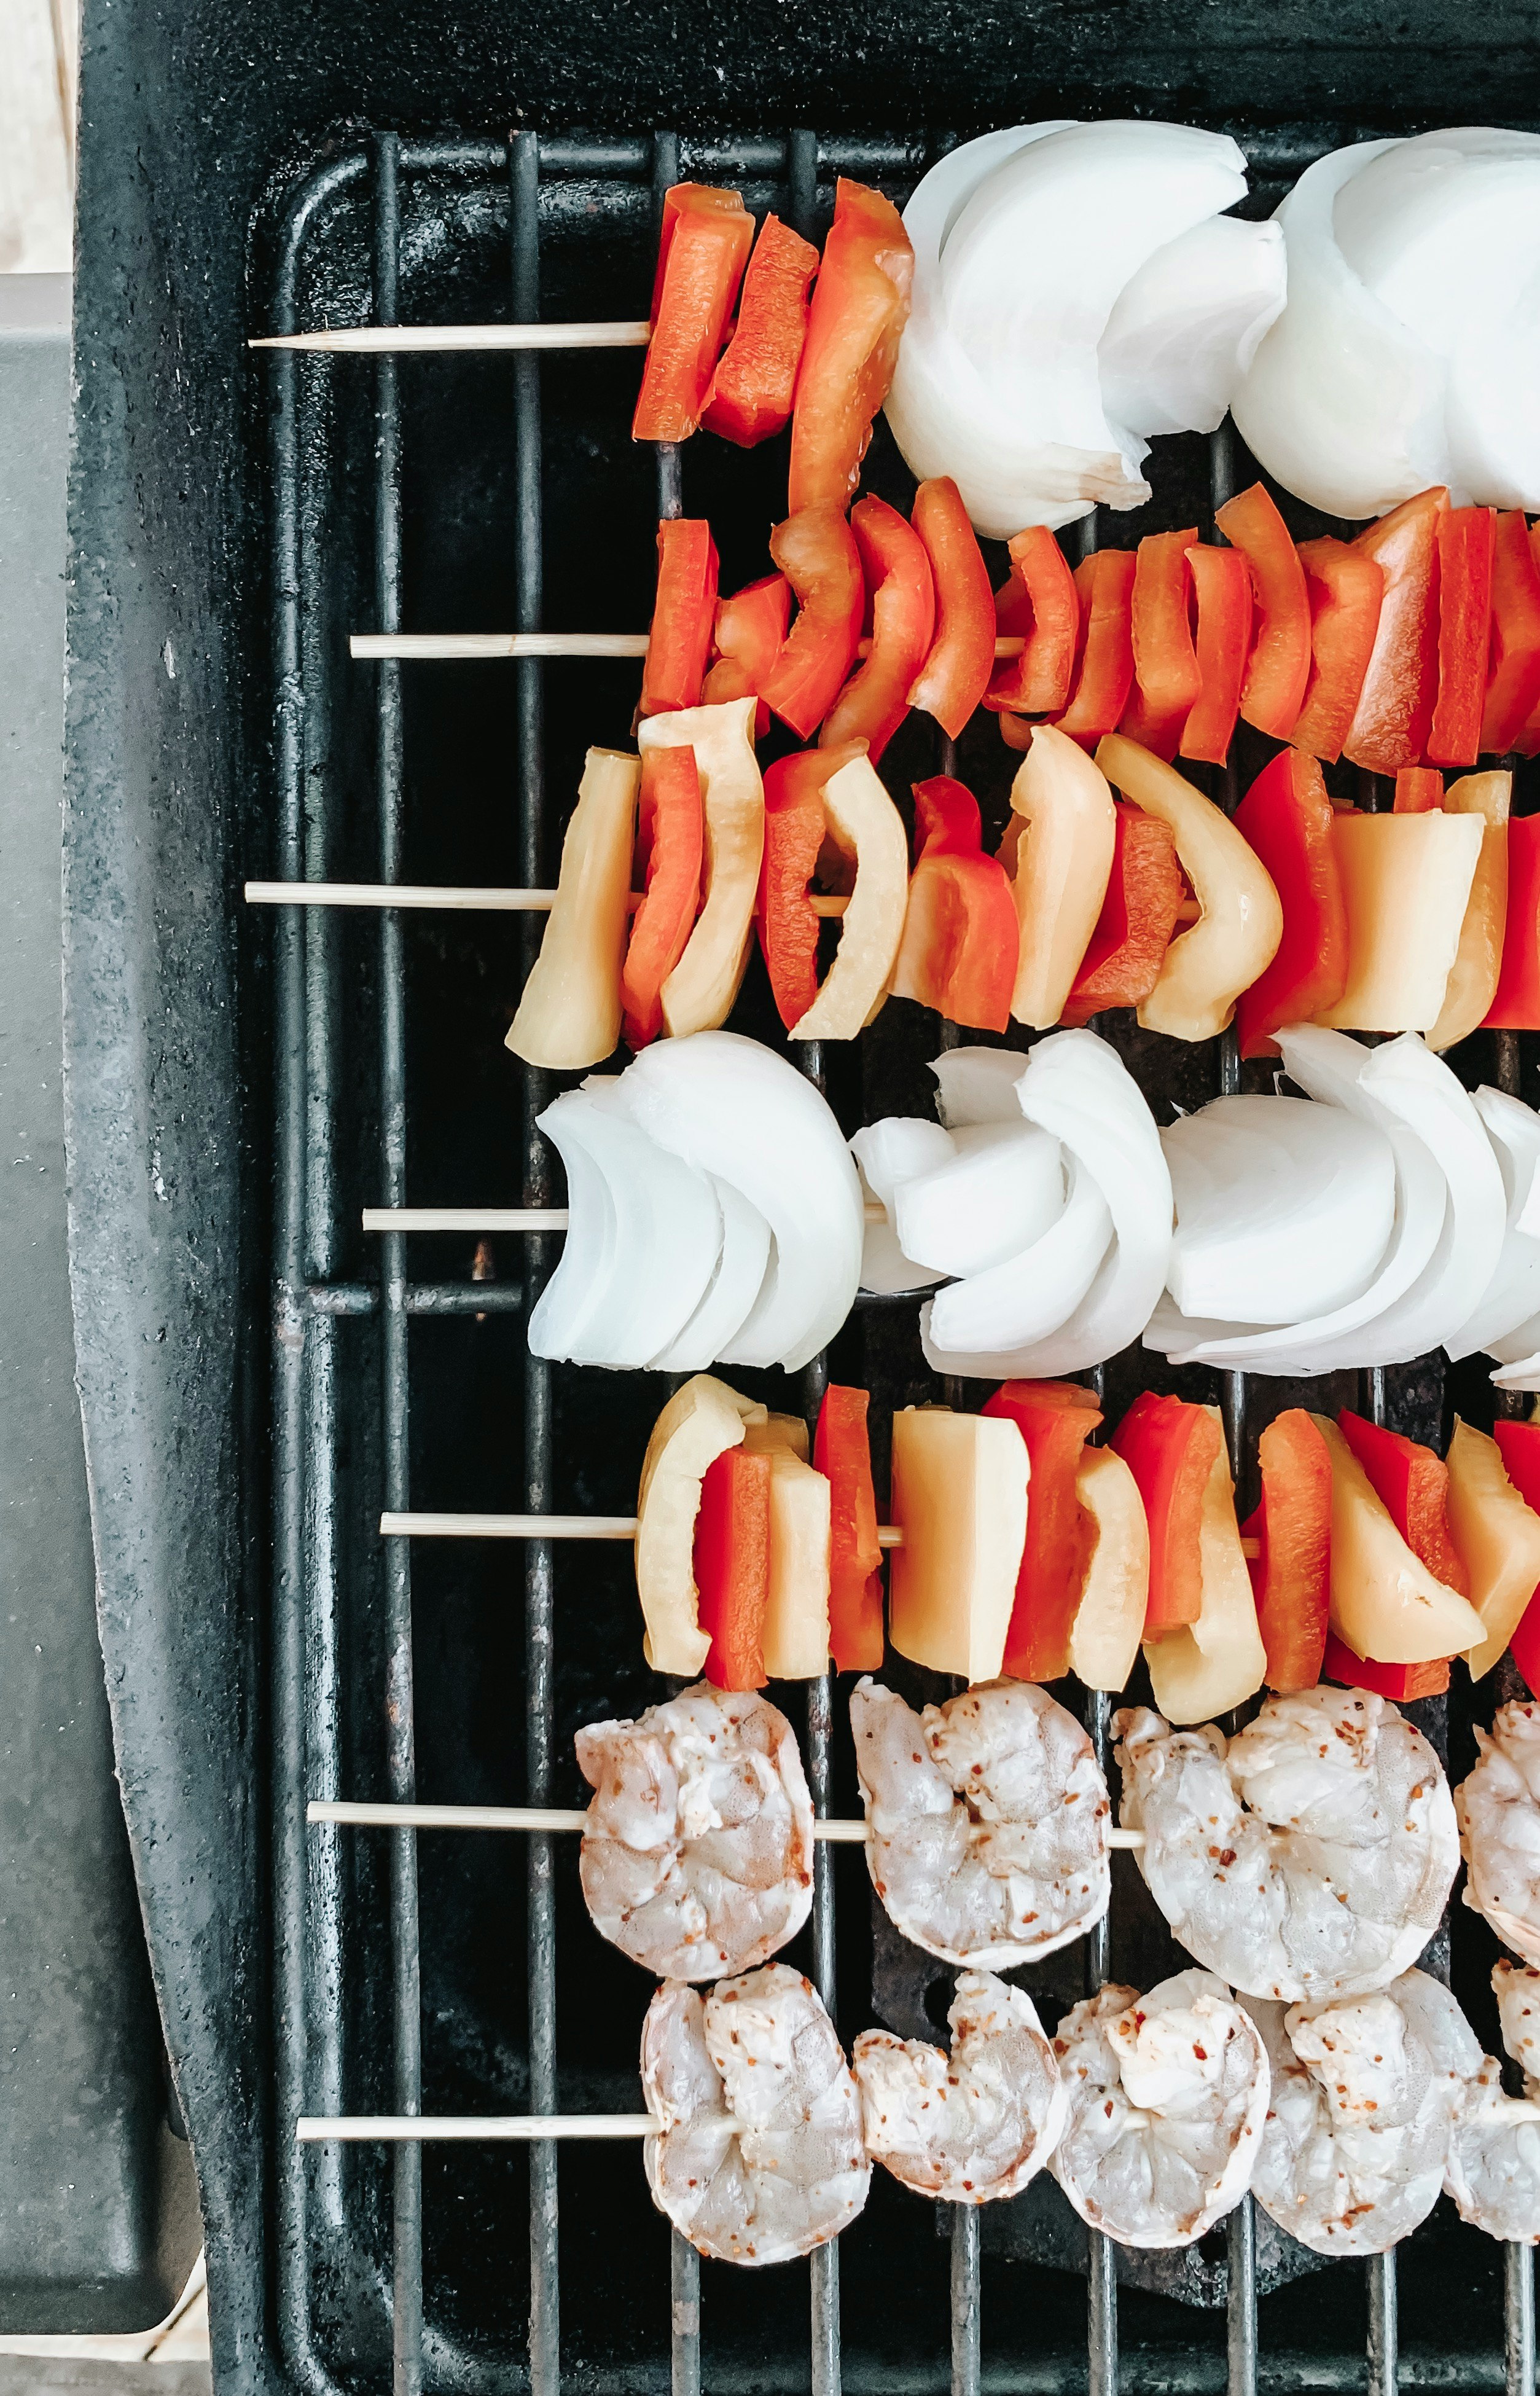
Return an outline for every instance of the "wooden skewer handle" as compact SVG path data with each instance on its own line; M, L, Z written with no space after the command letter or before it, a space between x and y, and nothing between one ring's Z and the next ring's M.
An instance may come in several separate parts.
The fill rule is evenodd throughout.
M649 2114L534 2115L449 2117L417 2116L301 2117L296 2122L297 2143L359 2142L403 2143L485 2140L521 2142L582 2138L615 2140L639 2138L653 2133L659 2127Z

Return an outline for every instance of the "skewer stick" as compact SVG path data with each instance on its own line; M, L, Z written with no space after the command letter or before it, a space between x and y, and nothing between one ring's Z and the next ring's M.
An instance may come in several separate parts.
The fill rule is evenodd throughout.
M617 659L645 658L649 639L646 633L557 632L464 632L460 633L355 633L350 637L350 656L356 660L374 659L469 661L530 657L553 658L572 657ZM1025 635L998 635L994 646L997 659L1014 659L1022 652ZM872 641L866 637L857 642L857 656L870 656Z
M453 1232L470 1234L506 1232L544 1233L568 1230L571 1224L568 1208L400 1208L366 1207L362 1210L362 1229L366 1232ZM875 1222L884 1219L885 1211L879 1200L864 1201L865 1219Z
M617 1516L499 1513L445 1513L386 1511L379 1517L379 1533L382 1537L447 1537L566 1540L593 1539L617 1541L635 1538L637 1518ZM904 1546L902 1526L879 1525L877 1535L879 1546L887 1551ZM1259 1540L1241 1537L1241 1554L1251 1561L1261 1554Z
M252 881L243 886L247 904L320 906L388 910L415 909L445 912L550 912L559 893L553 888L503 888L488 886L419 885L308 881ZM849 906L849 894L809 893L809 902L816 915L828 918L843 918ZM629 902L631 912L642 907L644 893L631 892Z
M417 2116L301 2117L295 2123L297 2143L353 2142L502 2141L522 2142L578 2138L617 2140L642 2137L656 2132L659 2125L648 2113L630 2114L536 2115L447 2117Z
M377 354L645 347L650 338L650 324L644 320L617 320L604 322L485 324L431 326L353 326L320 329L285 336L255 337L247 341L249 349L317 353L360 353Z
M307 1822L338 1826L406 1828L428 1830L509 1830L549 1833L583 1831L587 1826L587 1812L577 1809L373 1804L340 1801L313 1801L307 1806ZM870 1833L865 1819L816 1818L812 1829L816 1843L866 1844ZM1144 1832L1112 1827L1107 1831L1109 1845L1116 1849L1137 1849L1145 1845Z

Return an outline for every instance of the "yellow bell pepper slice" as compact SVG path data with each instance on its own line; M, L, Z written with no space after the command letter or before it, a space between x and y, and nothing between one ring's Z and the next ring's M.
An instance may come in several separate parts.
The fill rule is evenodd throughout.
M1198 1620L1160 1633L1144 1644L1155 1704L1170 1722L1178 1724L1204 1722L1240 1704L1263 1685L1267 1654L1257 1620L1253 1585L1241 1544L1228 1458L1222 1441L1204 1487L1199 1539L1201 1593Z
M1437 1052L1449 1048L1480 1025L1492 1005L1499 977L1507 903L1507 831L1513 776L1503 770L1464 776L1445 790L1443 813L1477 817L1481 822L1481 845L1440 1013L1427 1034L1427 1045Z
M641 1477L634 1555L636 1578L645 1626L644 1655L650 1668L693 1680L703 1670L711 1642L698 1627L698 1594L693 1565L695 1530L704 1473L717 1456L742 1443L749 1423L763 1424L767 1411L710 1375L699 1374L685 1382L662 1409L649 1439Z
M903 821L870 760L864 754L851 759L825 782L821 793L829 839L844 859L854 858L854 880L843 914L836 955L813 1003L794 1025L792 1036L799 1039L853 1039L871 1020L883 1004L901 942L909 891L909 851Z
M577 805L564 838L558 885L538 953L506 1038L506 1046L530 1064L558 1070L577 1070L596 1065L611 1056L619 1041L622 1007L621 990L641 765L639 757L591 747L587 755Z
M685 948L661 987L665 1031L675 1037L724 1024L738 992L749 955L763 841L763 792L752 739L756 701L750 698L653 715L642 723L637 737L643 756L658 748L686 746L694 749L701 787L704 824L703 903Z
M1454 1544L1469 1579L1471 1604L1481 1620L1484 1636L1466 1656L1473 1680L1481 1678L1504 1653L1540 1581L1540 1520L1510 1481L1495 1441L1457 1418L1447 1452L1449 1524Z
M764 1670L771 1679L816 1678L828 1669L831 1528L831 1496L830 1480L807 1462L807 1425L799 1418L771 1414L764 1422L747 1426L744 1446L769 1455L771 1469L768 1588L762 1637Z
M1000 1672L1026 1536L1029 1466L1026 1444L1014 1420L959 1414L939 1406L896 1411L892 1432L891 1511L904 1540L890 1555L890 1640L897 1652L934 1670L962 1675L971 1683L993 1680Z
M1057 1024L1102 909L1114 854L1116 813L1105 775L1076 741L1052 726L1039 724L1011 788L1015 856L1002 853L1011 874L1018 924L1017 966L1011 1002L1012 1017L1030 1028L1046 1029Z
M1322 1415L1310 1415L1328 1448L1332 1470L1330 1629L1359 1657L1385 1663L1413 1663L1437 1660L1478 1646L1485 1635L1480 1617L1461 1594L1438 1580L1409 1547L1335 1423Z
M1341 997L1314 1019L1333 1029L1428 1032L1443 1006L1484 835L1481 817L1437 812L1369 815L1348 807L1334 812L1332 832L1348 918L1349 971ZM1385 1661L1421 1659L1375 1657Z
M1075 1488L1091 1544L1080 1598L1069 1634L1069 1667L1086 1688L1122 1692L1139 1651L1148 1600L1149 1566L1148 1525L1142 1498L1129 1465L1111 1447L1085 1449L1076 1471Z

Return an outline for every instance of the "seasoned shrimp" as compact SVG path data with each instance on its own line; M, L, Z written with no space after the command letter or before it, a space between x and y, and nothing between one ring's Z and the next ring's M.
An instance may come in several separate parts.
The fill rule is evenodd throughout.
M953 2040L949 2058L939 2047L874 2030L860 2033L853 2049L853 2067L860 2093L867 2150L909 2189L943 2201L975 2205L1016 2194L1047 2162L1063 2130L1069 2103L1052 2047L1029 1996L988 1973L965 1972L960 1976L948 2018Z
M1254 2184L1257 2200L1279 2225L1318 2254L1363 2256L1386 2252L1427 2216L1442 2188L1454 2116L1482 2060L1479 2044L1448 1990L1426 1974L1411 1969L1378 1991L1326 2003L1255 2003L1253 2010L1272 2060L1273 2094Z
M750 1969L784 1947L809 1917L812 1889L813 1814L800 1754L790 1724L778 1710L758 1696L722 1693L703 1683L635 1719L593 1724L578 1731L575 1742L578 1764L593 1790L581 1844L580 1874L585 1899L598 1930L629 1955L659 1976L697 1980Z
M1074 1718L1036 1685L1002 1680L972 1688L917 1716L901 1698L867 1677L854 1690L849 1706L869 1829L868 1863L878 1894L898 1931L925 1950L959 1965L1003 1967L1046 1956L1082 1935L1108 1910L1109 1798L1087 1736Z
M1523 2072L1526 2095L1540 2098L1540 1971L1530 1965L1516 1965L1503 1958L1493 1969L1492 1985L1497 2000L1503 2043L1507 2052Z
M1286 2002L1359 1994L1385 1986L1415 1961L1439 1922L1458 1865L1458 1846L1450 1790L1433 1748L1390 1704L1375 1695L1324 1686L1267 1699L1254 1721L1228 1741L1214 1724L1178 1731L1146 1708L1114 1716L1123 1777L1122 1822L1145 1833L1139 1868L1180 1944L1242 1994Z
M805 2254L840 2233L865 2205L871 2168L863 2145L860 2099L833 2025L811 1982L783 1964L771 1964L702 1993L680 1981L666 1981L654 1997L642 2031L642 2075L644 2102L657 2127L644 2141L644 2168L655 2201L683 2235L707 2256L749 2264L771 2264Z
M1065 2017L1054 2043L1069 2096L1069 2123L1048 2166L1087 2224L1133 2248L1172 2248L1190 2244L1236 2204L1251 2182L1268 2102L1268 2060L1257 2030L1220 1980L1194 1968L1173 1977L1142 1997L1131 1988L1109 1984Z
M1468 1870L1464 1902L1483 1914L1503 1941L1529 1963L1540 1964L1540 1705L1516 1700L1499 1707L1490 1735L1476 1729L1480 1761L1454 1794L1461 1848Z

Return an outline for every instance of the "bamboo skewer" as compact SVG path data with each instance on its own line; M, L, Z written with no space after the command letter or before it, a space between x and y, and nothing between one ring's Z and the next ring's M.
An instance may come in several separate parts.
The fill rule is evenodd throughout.
M617 2139L639 2138L657 2132L660 2124L648 2114L594 2114L579 2115L534 2115L445 2117L419 2116L299 2117L295 2131L297 2143L352 2142L502 2141L524 2142L575 2138Z
M638 1524L635 1516L571 1515L511 1513L384 1511L378 1520L381 1537L445 1537L615 1541L634 1540ZM900 1549L905 1543L901 1525L879 1525L877 1535L880 1549ZM1253 1561L1260 1555L1260 1541L1243 1537L1239 1540L1243 1557Z
M353 633L350 638L350 656L356 660L373 659L468 661L535 657L549 659L566 657L617 659L645 658L649 636L645 633L560 632L462 632L458 633ZM1025 645L1025 635L998 635L994 646L997 660L1018 657ZM863 658L870 654L871 639L864 636L857 644L856 655Z
M558 1833L584 1831L589 1818L584 1809L373 1804L346 1801L313 1801L307 1806L307 1821L313 1825ZM812 1830L816 1843L866 1844L870 1833L865 1819L816 1818ZM1107 1831L1109 1847L1132 1851L1144 1845L1144 1833L1114 1827Z
M319 329L290 335L250 338L246 345L253 350L309 353L385 354L645 347L650 338L651 326L645 319L617 321L472 324L438 326L352 326Z
M411 1232L447 1232L471 1234L508 1232L539 1233L564 1231L569 1229L570 1214L567 1208L366 1208L362 1209L362 1230L375 1233ZM879 1200L865 1201L866 1220L875 1222L884 1220L885 1211Z
M477 912L549 912L559 895L554 888L460 885L412 885L392 884L252 880L244 885L244 898L250 904ZM850 903L849 893L808 893L814 913L830 919L843 917ZM630 893L630 907L633 912L643 905L644 893Z

